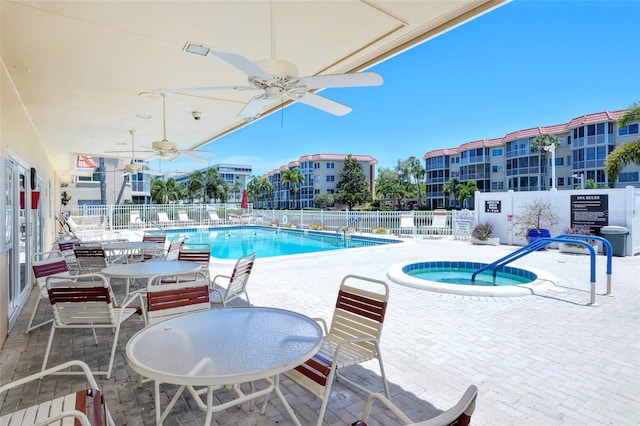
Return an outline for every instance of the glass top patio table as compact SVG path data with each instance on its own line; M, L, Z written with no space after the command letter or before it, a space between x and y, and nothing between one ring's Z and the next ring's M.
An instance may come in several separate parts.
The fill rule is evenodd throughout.
M141 330L130 339L125 350L129 366L138 373L156 382L156 413L160 425L168 413L160 413L159 382L181 385L174 399L187 387L207 386L207 404L198 397L196 401L207 414L205 424L209 424L212 412L222 410L248 400L267 395L274 390L297 425L299 422L281 392L279 386L279 374L296 367L311 357L319 349L323 333L321 328L315 321L301 314L280 309L261 307L247 307L210 310L177 317L154 325ZM239 387L234 388L238 397L232 401L213 406L212 391L226 385L234 385L261 379L266 379L269 386L265 389L246 395L239 391ZM266 398L261 412L265 412Z

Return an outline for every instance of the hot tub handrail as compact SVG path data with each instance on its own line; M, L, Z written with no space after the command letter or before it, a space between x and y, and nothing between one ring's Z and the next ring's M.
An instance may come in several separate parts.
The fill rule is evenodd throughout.
M611 243L606 239L602 237L590 235L568 234L561 234L555 238L566 238L588 240L594 240L601 241L606 249L605 251L607 258L606 268L607 280L607 288L606 295L611 295L611 289L612 267L612 255L613 251Z
M555 238L549 237L538 238L538 239L508 255L496 261L479 269L472 274L472 281L474 281L477 274L485 270L490 269L495 277L498 268L502 267L507 264L534 251L541 249L554 242L558 242L582 245L586 247L590 253L590 301L589 305L596 306L595 299L596 272L595 260L596 252L592 245L583 240L568 238L565 234L564 236ZM608 274L608 289L607 294L610 294L610 274ZM609 258L611 254L610 248L607 253ZM584 236L586 240L593 236ZM609 267L607 272L610 272Z

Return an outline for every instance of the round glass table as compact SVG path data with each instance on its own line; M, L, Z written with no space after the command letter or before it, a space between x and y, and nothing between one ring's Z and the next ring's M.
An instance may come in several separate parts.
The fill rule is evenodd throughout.
M301 314L280 309L261 307L246 307L203 311L174 318L148 327L140 331L129 340L126 349L128 364L134 371L155 382L155 400L157 424L162 424L182 392L186 389L194 396L200 408L207 412L205 424L211 424L212 413L261 396L265 397L261 412L264 413L269 394L274 390L295 423L300 424L279 388L279 375L299 365L313 356L320 346L323 333L321 327L313 320ZM160 390L158 386L162 383L178 385L178 390L163 413L160 407ZM213 405L213 390L232 385L237 397L233 400L222 404ZM262 389L246 394L240 389L239 384L265 379L268 387ZM194 386L206 387L206 402L202 402L201 393Z

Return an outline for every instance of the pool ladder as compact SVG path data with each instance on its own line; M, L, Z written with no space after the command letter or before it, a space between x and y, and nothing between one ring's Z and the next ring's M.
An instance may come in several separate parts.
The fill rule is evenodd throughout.
M607 259L607 290L605 295L611 295L612 255L612 247L609 241L601 237L588 235L567 234L563 234L556 237L548 237L540 238L521 248L505 256L490 264L484 266L475 271L472 275L471 281L474 282L477 275L484 271L491 271L495 279L498 270L507 264L528 254L544 248L553 242L581 245L587 248L590 253L590 301L589 305L596 306L595 297L596 272L595 263L596 252L592 245L585 240L597 240L602 242L606 249Z
M337 233L343 232L343 235L346 239L347 231L350 229L351 225L357 224L361 219L361 217L359 216L351 216L341 223L336 230L336 234Z

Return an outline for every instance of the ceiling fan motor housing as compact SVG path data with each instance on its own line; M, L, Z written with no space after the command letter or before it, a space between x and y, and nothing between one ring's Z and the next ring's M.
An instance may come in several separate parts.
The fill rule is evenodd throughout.
M156 141L152 142L152 148L162 153L166 153L175 152L176 150L176 144L167 140L164 140L160 141Z

